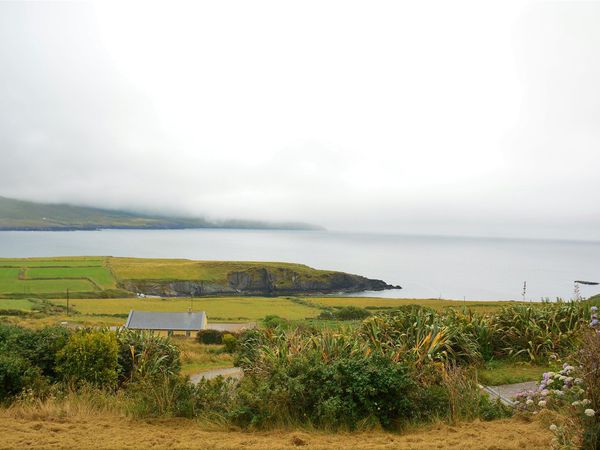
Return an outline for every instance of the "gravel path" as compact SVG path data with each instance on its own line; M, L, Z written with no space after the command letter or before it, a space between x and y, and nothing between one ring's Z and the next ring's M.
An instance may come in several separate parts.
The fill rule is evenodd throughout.
M215 378L219 376L237 378L241 378L243 374L242 370L240 368L235 367L231 368L214 369L205 371L189 376L192 383L196 384L203 378L210 379Z

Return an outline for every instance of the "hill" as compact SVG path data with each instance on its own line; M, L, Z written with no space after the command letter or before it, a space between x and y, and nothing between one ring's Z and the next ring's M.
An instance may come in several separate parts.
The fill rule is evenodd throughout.
M13 199L0 196L0 231L18 230L29 231L93 230L100 229L184 229L207 228L250 229L289 229L308 230L321 228L313 225L301 223L274 223L233 219L229 220L214 221L203 218L175 217L140 214L131 212L61 204L47 204Z
M73 297L99 298L104 297L133 296L137 293L165 297L216 295L273 295L297 293L325 293L388 289L394 287L382 281L336 271L319 270L300 264L265 262L201 261L174 259L156 259L97 257L59 257L55 258L22 258L0 259L0 298L26 298L32 296L51 298L64 298L67 288Z

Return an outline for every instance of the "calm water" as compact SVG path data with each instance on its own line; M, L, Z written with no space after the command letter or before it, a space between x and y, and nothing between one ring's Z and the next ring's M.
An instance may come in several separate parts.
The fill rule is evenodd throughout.
M229 260L285 261L302 263L318 268L339 270L363 275L403 286L404 290L380 292L376 296L419 298L448 298L474 300L521 299L523 281L527 281L527 299L538 300L543 297L573 298L573 280L600 281L600 242L557 241L362 234L310 231L173 230L106 230L101 231L53 232L0 232L0 257L99 255ZM600 292L600 286L581 287L582 295L587 296Z

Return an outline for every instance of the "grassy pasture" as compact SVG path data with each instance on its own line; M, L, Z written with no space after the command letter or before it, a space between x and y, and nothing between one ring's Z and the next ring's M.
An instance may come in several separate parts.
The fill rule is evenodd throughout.
M106 258L98 257L53 257L51 258L21 258L17 259L5 258L0 258L0 267L55 267L72 266L70 267L93 266L102 266Z
M26 278L31 279L56 279L61 278L65 279L78 278L84 279L89 278L98 285L101 289L109 289L117 287L115 281L110 272L105 267L100 266L96 267L62 267L58 268L54 267L44 268L28 268L26 271Z
M111 273L105 265L106 258L95 257L91 258L84 257L78 258L68 257L63 258L35 258L13 259L0 259L0 294L35 294L39 295L61 293L68 289L72 292L94 292L100 289L111 289L116 287L116 283Z
M151 259L129 258L111 258L107 261L118 280L124 280L129 279L133 280L140 279L167 280L194 280L217 281L226 280L229 273L233 271L243 271L253 268L279 268L293 270L302 274L317 276L330 273L329 271L317 270L301 264L270 262L246 262L224 261L200 261L176 259Z
M316 316L321 312L318 308L296 303L288 298L278 297L216 297L212 298L197 298L193 300L193 309L206 311L209 320L230 320L234 321L259 320L270 314L275 314L290 319L302 319ZM153 298L125 298L121 299L78 299L70 301L70 305L77 311L85 315L127 314L132 309L146 311L166 312L187 311L190 306L190 298L171 298L167 299ZM66 300L52 300L53 303L66 306Z
M29 300L25 299L0 299L0 310L12 310L31 311L34 303Z
M352 306L370 309L373 313L378 309L394 308L405 305L420 305L430 307L436 310L441 311L451 307L458 308L466 307L474 311L485 313L494 311L503 306L520 302L496 301L466 301L435 299L416 299L364 297L331 297L304 297L305 300L319 307L331 307Z

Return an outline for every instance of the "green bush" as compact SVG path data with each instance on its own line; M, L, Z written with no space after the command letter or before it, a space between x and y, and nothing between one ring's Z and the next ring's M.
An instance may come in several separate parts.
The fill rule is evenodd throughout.
M208 329L206 330L202 330L197 333L197 341L202 344L213 345L218 345L222 344L222 340L224 333L223 331Z
M511 305L503 308L489 318L489 326L493 333L490 339L496 356L507 356L523 358L536 362L545 360L549 357L556 354L562 355L576 348L582 330L586 329L589 315L586 304L582 302L570 302L568 303L551 303L535 305Z
M192 384L187 377L160 374L155 377L140 379L128 385L127 390L129 397L133 400L131 412L138 417L179 417L194 418L202 415L203 418L224 418L236 402L235 381L221 377L209 380L203 379L196 385Z
M154 335L148 332L124 329L117 333L117 339L119 348L118 355L119 379L121 383L131 380L136 377L140 377L153 376L159 373L170 375L175 375L179 373L181 368L180 355L179 348L171 342L169 338Z
M135 417L185 417L192 418L196 416L195 407L194 386L189 381L187 377L171 375L160 373L152 377L140 378L128 385L127 392L132 401L131 412Z
M28 360L17 355L0 353L0 402L3 402L19 394L25 389L34 388L44 383L43 378L39 369L31 364Z
M66 344L57 354L57 371L65 381L76 385L87 384L103 388L116 388L118 373L118 343L114 333L102 331L80 331L70 336Z
M262 345L265 344L267 339L264 333L257 329L249 329L244 331L238 336L236 352L234 359L234 365L246 369L250 369L255 365Z
M0 351L7 353L17 354L27 360L32 364L40 368L42 374L56 380L56 353L63 348L68 339L70 332L67 328L59 326L47 327L37 330L33 330L12 325L0 324Z
M290 324L288 320L279 316L275 315L267 315L262 321L265 328L275 329L278 328L284 329L288 329Z
M318 427L354 429L362 420L377 422L386 427L391 427L395 422L411 419L418 407L417 403L419 388L411 375L409 368L380 357L350 356L326 362L312 355L308 358L296 357L264 374L249 374L242 379L239 394L239 402L236 410L232 413L232 418L238 425L260 427L276 424L310 423Z
M229 333L225 333L222 338L222 342L224 345L224 351L227 353L233 353L236 351L237 345L237 338L233 335Z
M338 307L334 309L330 310L324 311L319 315L319 319L330 320L362 320L370 316L371 314L369 311L363 308L352 306L346 306L342 307Z

